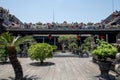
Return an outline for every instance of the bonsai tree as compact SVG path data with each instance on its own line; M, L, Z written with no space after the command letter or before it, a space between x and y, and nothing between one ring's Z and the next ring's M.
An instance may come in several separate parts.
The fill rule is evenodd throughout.
M92 38L91 37L87 37L84 41L85 42L81 45L81 49L84 51L89 52L91 51L91 44Z
M62 52L65 52L64 49L66 43L68 39L67 40L67 36L59 36L58 41L60 44L61 42Z
M62 48L62 52L65 52L64 48L66 44L67 45L73 43L71 42L76 42L76 36L74 35L61 35L60 37L59 35L58 42L61 43Z
M102 40L98 40L98 44L97 48L92 51L92 55L93 54L97 56L99 60L103 60L106 61L108 59L106 58L111 58L111 59L115 58L115 57L117 53L117 48L110 44Z
M91 39L91 37L87 37L83 42L81 46L80 45L80 49L82 52L83 53L87 54L88 57L89 55L89 51L90 53L92 49L91 44L92 37Z
M99 68L101 72L101 74L99 78L101 79L99 80L110 80L109 73L109 71L111 67L112 62L108 60L108 58L112 59L115 58L115 57L117 53L117 48L106 42L102 40L98 40L98 44L97 48L92 51L92 54L96 55L98 59L98 62Z
M20 57L25 56L23 57L27 57L27 52L30 45L37 43L32 36L27 36L20 38L17 42L18 47L16 48L19 50L17 50L20 55Z
M46 43L38 43L31 45L28 50L28 56L33 60L41 61L40 62L42 65L43 63L43 62L46 58L50 58L53 57L53 50L52 46Z
M73 42L77 44L77 39L76 35L68 35L68 44L74 43Z
M69 47L69 50L73 51L73 52L77 50L78 49L78 45L74 42L73 41L70 45L69 43L68 49Z

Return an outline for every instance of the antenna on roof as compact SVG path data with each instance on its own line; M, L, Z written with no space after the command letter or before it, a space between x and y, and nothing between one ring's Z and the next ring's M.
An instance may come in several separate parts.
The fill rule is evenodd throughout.
M112 10L114 13L114 0L112 0Z
M55 21L55 17L54 10L53 8L53 23Z

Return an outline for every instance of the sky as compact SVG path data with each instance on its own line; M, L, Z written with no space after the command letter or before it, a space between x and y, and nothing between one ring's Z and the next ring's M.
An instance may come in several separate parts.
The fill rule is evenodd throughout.
M40 22L45 23L50 22L56 22L61 23L65 21L69 22L67 23L78 22L82 22L86 23L91 22L95 23L100 22L106 18L114 11L120 11L120 0L0 0L0 6L8 10L13 15L14 15L24 23L25 22L29 23L30 22L35 23Z

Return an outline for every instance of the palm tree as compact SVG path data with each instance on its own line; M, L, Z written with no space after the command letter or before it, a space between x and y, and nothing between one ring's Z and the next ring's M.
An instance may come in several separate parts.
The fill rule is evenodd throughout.
M25 36L27 37L20 38L20 36L14 37L16 36L14 36L8 32L4 32L6 33L1 34L0 39L0 43L1 45L5 45L7 49L8 53L8 56L14 70L15 76L15 80L23 80L23 72L22 67L18 59L17 60L17 55L16 46L19 44L17 43L23 42L31 39L32 41L33 39L30 38L32 37Z
M15 47L17 47L13 44L19 39L20 36L16 37L11 34L7 32L6 32L2 34L1 33L0 40L0 44L2 44L6 46L7 48L9 59L11 63L15 73L15 80L23 80L23 72L22 67L18 59L17 60L17 56L16 52L17 54Z

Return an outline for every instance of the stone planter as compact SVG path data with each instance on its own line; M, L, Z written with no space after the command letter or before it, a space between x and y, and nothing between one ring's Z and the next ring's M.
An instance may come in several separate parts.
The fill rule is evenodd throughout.
M98 61L99 68L101 73L100 72L99 80L111 80L109 76L109 72L111 67L112 62L108 61Z
M62 53L66 53L66 51L64 50L62 50Z

